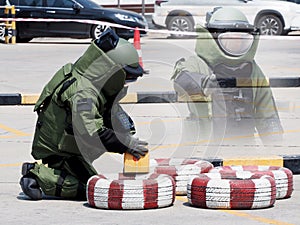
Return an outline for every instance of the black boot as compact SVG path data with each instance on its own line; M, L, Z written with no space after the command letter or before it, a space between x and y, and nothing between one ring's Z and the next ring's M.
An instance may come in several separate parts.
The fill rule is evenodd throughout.
M25 162L27 163L23 163L21 173L23 176L28 174L30 170L34 168L35 167L35 163L31 163Z
M42 198L42 192L33 174L29 173L31 172L29 171L35 167L35 163L23 163L22 168L22 174L23 176L20 180L20 185L22 189L23 192L32 199L35 200L41 200Z

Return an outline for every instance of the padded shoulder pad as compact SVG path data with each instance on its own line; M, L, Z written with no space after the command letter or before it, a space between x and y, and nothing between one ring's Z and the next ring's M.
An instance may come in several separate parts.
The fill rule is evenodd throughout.
M65 65L64 64L63 69L64 75L67 76L72 72L73 64L71 63L69 63Z

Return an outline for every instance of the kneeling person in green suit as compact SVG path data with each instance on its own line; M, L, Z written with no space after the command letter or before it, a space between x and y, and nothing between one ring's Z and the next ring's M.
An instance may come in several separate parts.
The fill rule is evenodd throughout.
M138 53L131 43L118 37L113 31L108 29L102 34L100 38L92 42L84 54L73 64L69 63L63 66L53 77L44 88L34 108L38 115L31 154L37 160L41 160L42 164L34 163L24 163L22 167L22 176L20 183L23 192L32 199L37 200L42 199L42 192L46 195L74 199L86 199L86 184L88 179L98 173L92 165L93 160L99 158L105 151L123 154L127 152L139 158L147 153L146 142L133 137L135 130L133 121L117 102L127 94L126 83L134 81L139 77L143 76L144 71L139 64Z

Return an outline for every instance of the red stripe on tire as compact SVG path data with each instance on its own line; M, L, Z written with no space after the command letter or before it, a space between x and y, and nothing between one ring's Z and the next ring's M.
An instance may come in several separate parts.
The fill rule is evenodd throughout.
M241 180L237 182L236 180L234 181L230 181L230 191L231 197L230 204L230 208L236 209L240 208L251 209L252 207L255 191L255 185L253 181L251 180ZM250 189L250 193L249 191Z
M158 165L169 165L170 159L171 158L164 158L160 159L155 159Z
M184 159L182 163L182 165L194 164L200 160L192 159Z
M94 194L95 186L96 182L100 179L97 177L93 177L88 183L87 198L89 205L92 205L90 206L95 207Z
M155 179L155 183L151 182L148 181L150 180L143 180L143 184L144 200L144 207L145 209L152 208L158 208L157 199L158 201L158 184L156 180Z
M169 166L167 167L159 166L155 168L155 173L162 174L166 174L172 176L174 178L176 175L177 177L177 170L175 166Z
M225 170L227 171L221 170L220 173L222 179L228 179L236 177L236 171L232 170L227 170L229 171Z
M207 208L206 201L206 188L208 183L210 179L210 178L207 177L206 179L195 178L192 182L191 197L192 204L193 204L200 207ZM194 193L197 192L197 196L197 200L192 197L196 194ZM198 191L195 190L193 187L198 187ZM201 189L203 189L203 191L199 191ZM201 177L204 178L204 176Z
M124 190L124 186L123 181L120 180L116 181L115 180L111 182L108 195L108 208L115 209L122 209L122 198ZM115 198L115 196L118 196L118 198Z

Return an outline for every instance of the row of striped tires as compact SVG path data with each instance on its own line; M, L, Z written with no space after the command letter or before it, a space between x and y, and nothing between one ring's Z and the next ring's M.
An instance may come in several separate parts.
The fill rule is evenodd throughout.
M150 159L150 172L147 174L115 174L97 175L93 176L88 180L87 187L87 199L90 206L103 209L143 209L158 208L170 206L174 203L175 195L182 195L187 193L187 182L192 176L207 172L213 168L213 166L210 162L194 159L172 159L164 158L162 159Z
M232 166L214 167L210 162L194 159L150 159L150 174L115 174L97 175L90 178L87 185L87 198L90 205L97 208L110 209L141 209L158 208L170 206L174 203L175 195L186 195L190 204L196 207L209 208L244 209L265 208L273 205L276 199L287 198L291 196L293 189L293 176L291 171L286 168L280 167L256 166Z
M290 198L293 190L293 177L292 173L289 169L281 167L267 166L226 166L224 167L216 167L209 171L209 173L199 175L194 177L189 180L187 188L187 197L190 204L197 207L206 208L240 209L249 209L266 208L274 205L276 199Z

